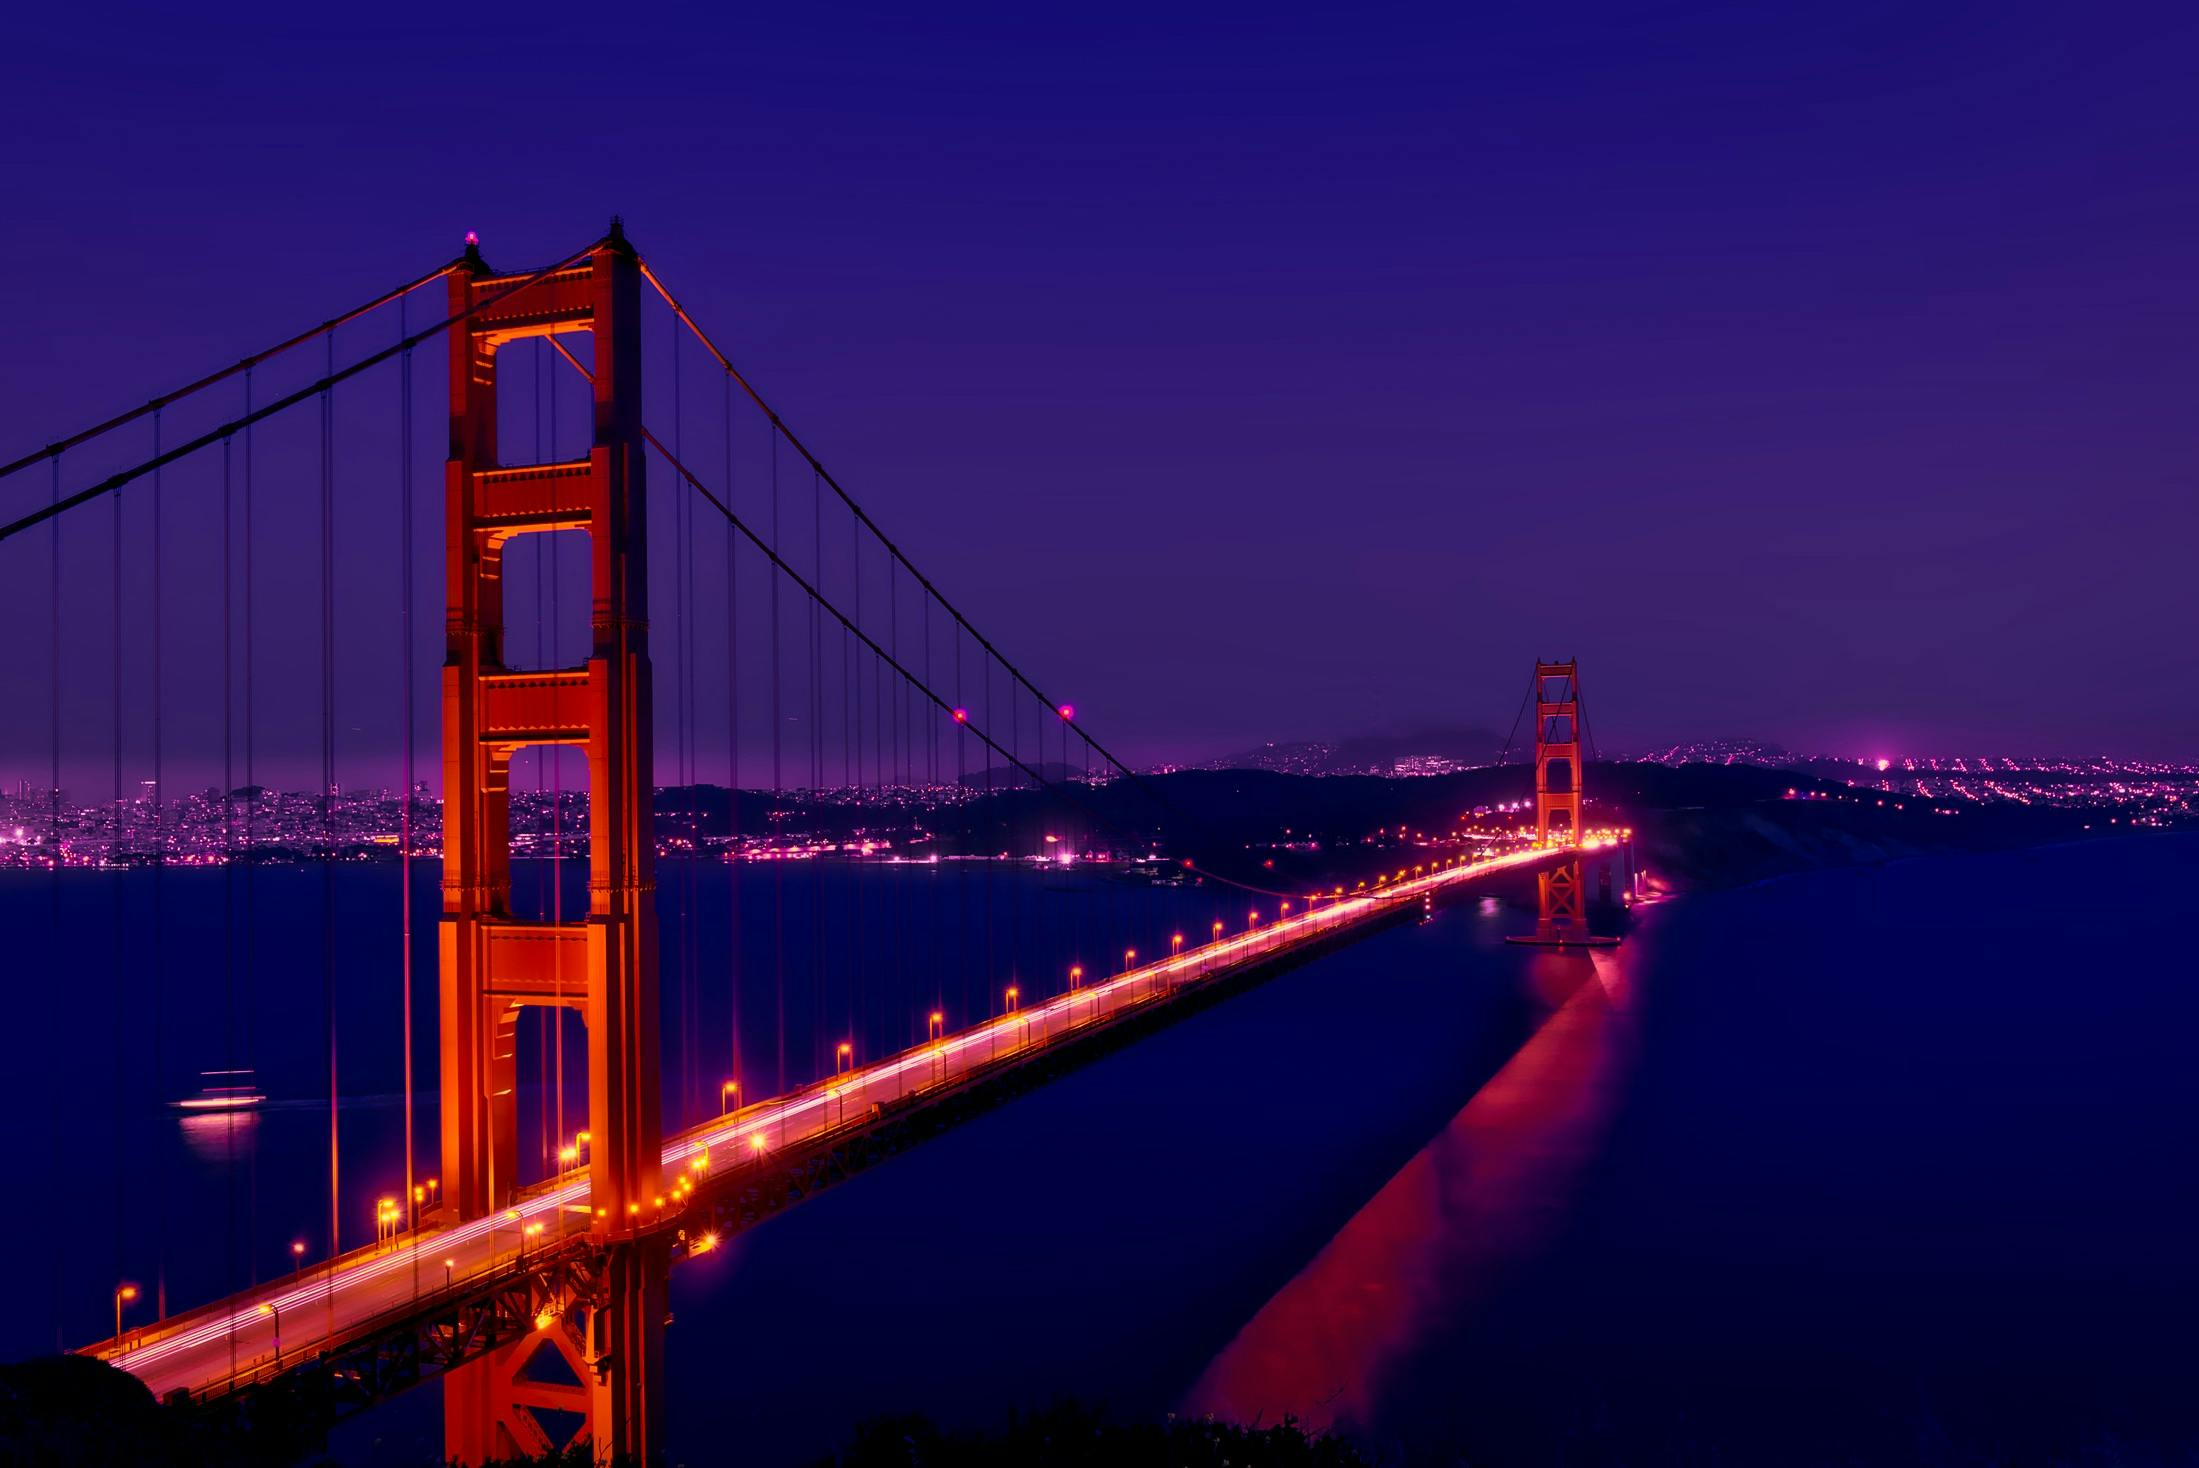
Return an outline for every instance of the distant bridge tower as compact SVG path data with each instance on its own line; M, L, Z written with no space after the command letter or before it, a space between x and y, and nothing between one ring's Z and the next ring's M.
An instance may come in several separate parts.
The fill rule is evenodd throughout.
M1542 847L1578 845L1581 837L1581 735L1577 660L1536 664L1534 696L1536 705L1535 766L1537 844ZM1577 853L1571 861L1541 873L1538 932L1560 938L1585 930L1582 872Z
M639 263L617 226L585 261L516 290L525 276L494 276L469 245L467 266L449 277L453 317L509 292L450 331L450 446L446 477L447 651L442 690L445 809L440 960L441 1182L446 1221L478 1218L508 1206L518 1185L515 1027L523 1007L565 1005L583 1016L587 1037L589 1195L603 1260L584 1296L538 1300L539 1325L446 1377L446 1456L468 1464L545 1450L564 1438L538 1410L578 1415L595 1456L651 1461L660 1390L666 1256L660 1243L636 1230L661 1185L659 998L652 822L651 670L648 654ZM522 922L511 910L507 772L515 751L539 745L583 747L589 768L590 906L584 922ZM579 667L512 672L503 662L502 556L513 537L562 530L586 530L592 542L592 655ZM505 467L498 457L498 350L522 338L582 332L592 335L593 441L586 458L543 466ZM532 1367L545 1349L564 1360L556 1379Z
M1565 851L1564 860L1538 873L1539 907L1537 927L1533 935L1511 935L1507 941L1540 946L1610 947L1618 938L1591 936L1586 923L1587 896L1583 858L1582 723L1577 661L1537 662L1533 691L1536 712L1535 749L1536 836L1538 846ZM1599 873L1608 890L1612 871L1608 851L1600 860Z

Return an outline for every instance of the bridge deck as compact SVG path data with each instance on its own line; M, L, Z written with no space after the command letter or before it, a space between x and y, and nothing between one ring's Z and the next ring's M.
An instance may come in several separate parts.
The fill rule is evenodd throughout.
M752 1105L674 1136L663 1149L665 1181L690 1173L704 1196L799 1149L836 1137L882 1108L896 1108L1049 1053L1050 1042L1091 1031L1175 997L1360 929L1375 930L1403 904L1495 872L1554 858L1558 852L1532 849L1443 869L1384 888L1382 896L1349 897L1107 978L787 1095ZM281 1372L311 1357L450 1304L498 1280L518 1275L564 1246L578 1246L592 1223L584 1169L537 1185L502 1214L449 1226L429 1226L161 1321L84 1350L136 1373L155 1393L213 1397ZM642 1228L677 1228L687 1212L670 1203L639 1221Z

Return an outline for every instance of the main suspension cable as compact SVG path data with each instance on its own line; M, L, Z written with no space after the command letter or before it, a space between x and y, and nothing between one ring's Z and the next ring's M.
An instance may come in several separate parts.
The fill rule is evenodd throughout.
M64 452L251 369L403 297L465 265L467 258L463 255L428 273L265 350L251 354L232 364L88 428L0 466L0 480L43 460L57 459Z
M1047 697L1015 664L1006 659L918 568L792 431L661 281L646 260L637 260L642 274L678 318L743 390L776 430L911 575L987 652L999 659L1004 670L1041 702L1056 708L1067 706ZM1093 748L1122 774L1135 779L1137 773L1094 739ZM1091 738L1080 725L1077 732Z
M125 469L41 509L0 526L0 542L76 507L107 495L159 468L219 442L222 438L304 402L422 342L440 334L585 257L606 242L599 240L504 290L390 346L361 359L295 391L150 459Z
M855 636L911 687L921 692L940 711L954 717L958 710L916 676L789 563L698 478L646 427L642 428L644 439L677 473L744 536L781 572L784 578ZM1048 785L1038 772L1014 756L983 729L971 726L966 717L955 719L989 748L1042 788Z

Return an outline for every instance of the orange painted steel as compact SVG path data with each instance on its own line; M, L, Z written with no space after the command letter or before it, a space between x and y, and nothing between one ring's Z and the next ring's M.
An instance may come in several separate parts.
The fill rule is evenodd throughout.
M1535 744L1536 831L1538 846L1578 846L1582 834L1581 731L1577 659L1560 662L1536 662L1534 694L1536 709ZM1585 931L1585 905L1581 867L1577 854L1572 861L1539 875L1539 934L1563 936Z
M618 229L582 261L534 279L492 274L474 250L449 280L452 315L450 441L446 473L447 655L443 675L445 838L440 956L442 1204L446 1223L480 1218L509 1206L519 1194L515 1026L523 1008L562 1005L582 1013L588 1038L589 1207L610 1261L589 1299L545 1300L540 1329L451 1373L446 1386L446 1456L469 1464L562 1446L564 1435L536 1409L584 1418L574 1437L596 1453L649 1461L660 1396L665 1262L662 1244L630 1234L631 1208L661 1192L660 1027L654 895L653 788L641 377L640 268ZM585 922L526 922L511 910L508 778L513 754L543 744L586 751L591 819L589 907ZM585 461L515 468L498 462L498 351L515 341L581 331L593 335L593 443ZM512 538L560 530L584 530L591 539L593 647L586 663L572 668L518 672L504 666L503 556ZM549 1386L529 1369L540 1351L554 1348L576 1386Z

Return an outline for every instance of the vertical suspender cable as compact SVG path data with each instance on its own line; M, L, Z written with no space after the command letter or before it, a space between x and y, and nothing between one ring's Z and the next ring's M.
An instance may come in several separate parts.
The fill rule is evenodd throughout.
M927 944L931 986L935 1008L943 1005L943 983L940 972L944 938L935 925L932 943ZM929 732L927 766L927 776L935 799L940 777L938 754L938 721L935 713L926 721ZM924 679L927 687L935 686L932 680L932 641L930 611L931 600L927 594L924 603ZM961 793L958 789L955 793L958 802Z
M902 681L896 679L885 688L893 699L893 777L899 786L895 791L895 804L900 820L908 820L911 829L915 824L908 798L908 786L902 778ZM893 992L908 993L908 947L902 931L902 904L906 899L905 884L895 880L893 894ZM902 587L892 562L886 563L886 641L893 650L895 665L902 661Z
M153 889L152 896L152 1079L156 1106L165 1083L165 1016L163 1012L166 947L163 928L166 839L163 802L164 709L163 704L164 662L162 469L155 468L152 476L151 507L152 772L151 800ZM166 1149L157 1151L154 1174L156 1319L166 1318L165 1270L167 1206ZM162 413L152 414L154 456L160 455Z
M728 775L728 823L727 850L729 893L729 1077L739 1098L744 1079L741 1043L741 972L740 889L741 863L739 802L740 798L738 694L737 533L730 516L726 525L726 659ZM734 497L734 471L732 378L724 377L724 443L726 500L731 505Z
M988 1006L992 1001L991 989L997 986L998 976L995 912L995 866L993 844L988 835L982 857L984 864L984 903L986 930L986 972L988 987ZM982 666L984 682L983 699L985 731L989 734L996 727L993 716L992 658L989 652ZM985 799L983 807L987 824L997 819L997 810L994 804L993 759L989 751L985 756Z
M332 386L321 392L320 494L321 776L320 804L321 825L323 993L328 1075L329 1248L331 1257L340 1252L340 1101L337 1046L334 827L335 766L334 753L334 601L333 571L334 445ZM334 331L326 337L328 375L334 375ZM329 1321L334 1326L334 1288L327 1292Z
M115 868L112 880L112 972L115 1008L114 1029L114 1081L109 1095L115 1110L116 1145L113 1153L118 1160L126 1156L126 1108L123 1097L126 1079L124 1018L127 1008L124 997L126 884L122 774L122 497L118 492L111 504L111 738L112 744L110 848L110 864ZM115 1277L121 1279L125 1271L123 1221L126 1215L126 1166L116 1166Z
M682 1008L681 1050L688 1081L689 1118L702 1114L700 1038L699 891L700 807L696 752L699 717L695 672L698 630L695 619L696 579L694 561L695 507L692 487L681 485L677 494L685 512L676 554L680 564L679 590L680 658L678 671L682 687L682 712L680 733L682 782L687 792L686 824L688 840L681 876L685 913L681 951L685 998ZM682 442L684 393L677 367L681 359L678 331L673 334L675 367L675 444Z
M680 553L685 536L688 489L677 481L670 490L672 518L670 545L673 574L671 671L675 714L673 729L674 744L669 785L676 788L684 785L685 680L683 651L686 632L681 615L684 604L684 562ZM677 1117L681 1127L688 1123L693 1084L685 1037L692 1016L686 976L686 932L691 923L683 868L669 873L678 925L672 936L673 967L682 1032L675 1037L679 1069ZM679 455L683 440L680 333L674 332L670 343L671 411L675 457ZM692 792L680 791L682 809Z
M771 602L770 619L771 716L772 806L769 816L774 898L774 964L777 1047L776 1094L783 1096L789 1088L786 1065L783 858L779 808L782 786L781 629L781 577L774 573L769 580ZM768 435L770 450L771 535L773 554L780 554L780 501L778 475L778 438L775 433Z
M256 648L253 587L254 505L254 430L249 421L252 414L252 373L247 369L243 383L245 417L243 466L242 581L243 635L244 786L246 790L244 833L244 951L243 974L245 986L243 1059L247 1069L253 1066L256 1054L254 1016L256 992L256 895L255 818L258 799L255 764L255 706L254 653ZM256 1192L257 1150L247 1160L247 1227L248 1283L257 1284L256 1223Z
M61 619L62 615L60 523L57 514L50 527L50 601L48 850L50 867L49 894L49 963L58 966L61 956L63 851L60 833L61 669ZM61 1106L48 1106L49 1176L59 1177L61 1157ZM59 1271L47 1271L56 1351L62 1350L63 1330ZM59 504L62 456L58 451L52 456L50 504Z
M1010 936L1010 972L1020 974L1020 943L1023 912L1023 883L1012 865L1010 869L1009 906ZM1012 683L1008 690L1009 744L1011 763L1020 764L1020 708L1022 701ZM1016 831L1011 818L1005 832L1009 852L1019 859L1020 853L1015 845ZM1018 771L1011 776L1011 788L1020 796L1027 778ZM1024 802L1017 798L1010 809L1018 812L1024 809ZM1043 766L1043 751L1037 756ZM1033 784L1032 790L1043 788Z
M221 589L222 779L221 789L223 886L224 1066L233 1072L237 1068L235 1037L235 929L233 825L233 602L232 441L225 437L222 443ZM233 1289L238 1236L235 1175L237 1112L226 1112L224 1189L229 1249L224 1259L224 1286ZM236 1374L236 1319L232 1311L228 1331L230 1377Z
M824 870L821 850L812 858L813 924L812 966L814 1047L820 1067L830 1060L834 1049L827 1035L828 1015ZM809 729L811 752L810 803L812 823L818 820L825 810L822 798L824 753L822 742L823 709L821 612L814 596L810 600L809 659ZM822 590L821 486L813 472L813 585ZM813 844L822 845L813 835Z
M399 536L400 598L399 619L400 659L401 785L399 809L401 1041L402 1059L402 1123L404 1131L405 1207L417 1228L417 1197L414 1108L413 1027L412 819L415 779L413 604L414 600L413 531L414 520L412 351L408 347L399 357ZM406 298L400 295L398 317L400 340L408 335ZM419 1293L419 1263L414 1249L412 1292Z
M854 641L844 626L841 632L842 652L842 709L843 755L842 798L850 803L849 842L842 843L844 851L851 843L856 850L846 863L852 880L853 942L849 1010L849 1030L852 1037L860 1016L857 990L867 977L862 961L863 884L864 874L859 842L854 841L857 825L862 819L862 809L856 785L857 764L853 743L860 724L855 707ZM860 578L859 525L849 517L850 573L858 595Z
M959 874L955 883L957 904L957 966L961 976L964 1023L974 1022L977 1012L968 994L971 978L969 961L967 880ZM968 829L966 762L967 723L958 718L955 731L956 767L956 807L964 829ZM958 627L955 632L955 705L958 710L965 708L962 653L963 637Z

